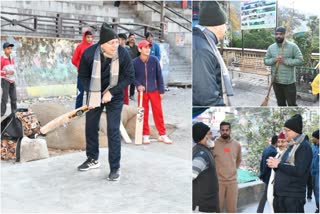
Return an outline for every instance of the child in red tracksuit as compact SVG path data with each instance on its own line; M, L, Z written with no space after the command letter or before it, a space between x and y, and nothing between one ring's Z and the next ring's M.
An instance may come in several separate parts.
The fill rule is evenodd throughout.
M150 144L149 136L150 134L150 130L148 122L149 110L149 101L150 101L155 124L160 136L159 135L158 141L168 144L174 143L166 135L166 130L164 124L163 114L162 109L161 100L164 94L164 84L161 70L159 62L157 58L153 56L150 56L150 47L152 47L152 44L145 40L142 40L138 45L140 56L135 58L133 61L135 72L135 81L134 83L137 88L139 92L143 91L144 122L143 129L143 144ZM138 104L141 97L138 95Z

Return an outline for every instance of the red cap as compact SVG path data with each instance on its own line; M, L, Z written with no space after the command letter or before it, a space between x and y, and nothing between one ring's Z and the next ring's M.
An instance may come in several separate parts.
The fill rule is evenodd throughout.
M142 41L138 43L138 48L141 49L142 47L146 47L147 46L152 47L152 44L146 40L142 40Z
M278 136L278 139L286 139L286 138L283 132L280 132Z

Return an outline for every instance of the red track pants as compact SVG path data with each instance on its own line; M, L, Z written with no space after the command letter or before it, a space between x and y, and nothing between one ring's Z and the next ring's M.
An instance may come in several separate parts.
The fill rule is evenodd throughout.
M161 99L159 91L155 91L153 92L145 92L143 95L143 102L142 104L144 108L144 118L143 131L143 135L150 135L150 130L148 121L149 113L149 102L150 100L152 111L153 116L155 124L155 125L159 133L159 135L164 135L166 134L166 130L164 125L164 121L162 109ZM140 100L140 93L138 93L138 104Z

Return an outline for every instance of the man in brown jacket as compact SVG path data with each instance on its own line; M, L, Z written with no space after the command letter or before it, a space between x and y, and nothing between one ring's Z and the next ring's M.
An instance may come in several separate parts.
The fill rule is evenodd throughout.
M231 128L231 124L227 122L220 122L220 132L221 136L215 141L215 150L214 148L213 153L216 163L216 169L218 178L219 186L219 199L220 211L224 213L224 207L228 213L233 213L237 212L236 208L237 208L238 189L237 178L237 169L239 167L241 160L241 148L240 143L230 138ZM226 202L226 207L224 205Z

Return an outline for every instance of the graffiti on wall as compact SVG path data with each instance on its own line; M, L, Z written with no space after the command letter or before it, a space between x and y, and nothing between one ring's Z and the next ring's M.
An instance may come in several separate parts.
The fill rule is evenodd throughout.
M72 40L49 38L23 37L2 36L1 39L1 44L7 41L14 44L13 52L12 54L17 66L17 86L22 87L38 86L62 84L72 84L76 83L77 74L76 67L71 62L71 58L74 50L80 41L78 40Z

